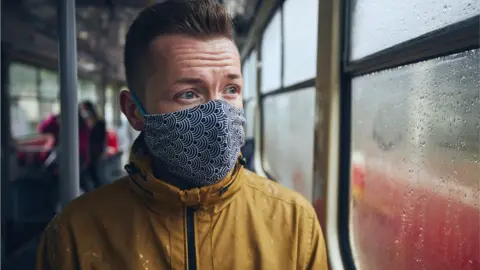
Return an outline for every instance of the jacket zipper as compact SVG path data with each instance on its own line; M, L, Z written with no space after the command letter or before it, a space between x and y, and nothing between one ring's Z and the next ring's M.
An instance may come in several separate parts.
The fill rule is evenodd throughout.
M197 268L196 259L195 228L195 219L194 219L197 208L193 207L187 207L186 210L186 216L187 238L187 269L190 270L196 270Z

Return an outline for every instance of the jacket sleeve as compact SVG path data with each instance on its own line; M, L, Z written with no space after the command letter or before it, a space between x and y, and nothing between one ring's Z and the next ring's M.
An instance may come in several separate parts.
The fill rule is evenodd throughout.
M78 269L77 259L75 256L76 252L75 252L72 239L73 239L66 225L63 225L59 218L54 218L46 228L43 234L37 251L36 268L38 270L62 270L66 269L70 270L74 270Z
M36 267L37 270L52 270L53 268L51 267L49 259L47 255L48 253L48 246L47 248L45 233L43 233L37 252Z
M306 269L328 270L327 252L323 235L321 227L318 219L315 213L312 219L311 217L312 228L310 241L310 247L309 252L307 258Z

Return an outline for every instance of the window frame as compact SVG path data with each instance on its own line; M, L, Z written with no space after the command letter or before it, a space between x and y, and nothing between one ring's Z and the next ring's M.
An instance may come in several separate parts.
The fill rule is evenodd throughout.
M312 195L313 203L324 232L329 255L329 262L333 269L342 269L343 265L338 246L336 226L336 210L329 207L326 201L331 200L337 201L335 184L337 179L338 167L338 135L339 131L338 114L340 55L340 49L338 45L340 41L340 8L341 0L321 0L318 7L317 50L316 74L314 78L297 83L288 87L267 93L263 97L284 93L313 86L315 87L315 113L314 136ZM260 89L261 85L261 40L263 32L279 7L283 5L286 0L266 0L260 2L256 8L256 15L252 21L249 33L244 46L241 50L241 58L245 59L253 48L257 51L257 77L256 88L258 100L255 111L255 172L261 176L268 176L263 169L264 152L263 141L263 102L260 101L261 95ZM333 226L326 225L328 215L334 215L328 222L333 224ZM283 75L280 81L283 85ZM329 197L328 193L335 194ZM328 230L329 226L332 230Z
M284 3L288 0L278 0L273 8L269 11L268 18L263 26L257 37L258 48L257 51L257 58L260 63L262 63L262 57L261 48L264 34L266 29L270 24L277 12L280 12L280 25L281 57L280 61L281 65L280 70L280 87L269 91L265 93L261 93L261 70L263 67L257 68L258 74L257 80L258 84L257 95L259 111L260 132L258 140L260 147L260 151L262 168L266 175L272 180L277 181L270 169L268 162L268 155L265 148L265 127L264 112L265 108L264 104L266 98L288 93L300 91L310 87L315 87L315 77L304 80L291 85L285 86L284 84L285 68L285 54L284 33L285 29L284 24L284 8L283 10Z
M327 205L328 210L333 207L339 210L336 214L329 214L327 218L336 218L336 224L329 224L327 231L337 232L336 243L339 248L343 267L347 269L356 269L351 246L349 225L350 215L350 182L351 128L352 90L351 86L352 80L355 77L441 57L474 49L480 48L480 14L400 43L357 60L350 61L351 32L352 14L352 0L337 0L341 2L340 35L340 45L341 49L340 62L340 89L339 116L336 120L339 124L339 155L338 178L328 180L335 181L336 193L326 195L337 196L336 200L328 200ZM329 260L339 260L337 256Z
M32 69L35 75L35 79L34 92L30 93L12 93L10 90L7 94L9 99L17 102L21 100L34 100L38 105L38 110L37 114L40 116L43 115L41 109L42 109L40 104L45 103L52 103L59 102L58 97L48 96L44 95L41 90L42 86L42 83L44 79L42 75L43 72L52 73L56 75L58 81L60 78L57 70L49 68L40 67L29 62L22 61L15 58L13 58L10 65L12 66L16 65L21 66ZM99 95L98 94L96 81L91 79L87 77L79 76L79 82L83 82L85 86L86 85L93 86L95 90L95 95ZM11 77L12 68L8 69L8 70L8 79L10 84L15 83ZM79 83L77 91L80 91L81 83ZM99 103L98 102L98 97L97 96L95 102ZM37 124L43 120L39 119ZM60 92L58 89L57 96L58 96ZM58 87L60 88L59 80L58 82Z
M258 53L255 47L251 47L246 54L246 56L241 59L242 74L244 79L245 79L245 75L246 74L243 74L245 66L245 64L251 64L251 62L247 63L247 59L249 61L254 61L254 69L256 74L257 72L257 64L258 64L257 60L258 56L257 55ZM247 114L247 110L246 112L247 106L251 103L256 103L258 99L257 85L256 85L258 80L256 79L254 83L255 86L253 90L254 94L251 98L246 98L242 97L243 107L245 111L245 114ZM243 81L244 88L248 86L247 83L250 84L250 82L246 82L245 80ZM257 56L254 60L253 58L252 58L254 50L256 52L255 56ZM253 134L253 139L255 139L255 125L254 127ZM254 108L254 115L255 113L255 109L256 105ZM253 118L255 123L255 115Z

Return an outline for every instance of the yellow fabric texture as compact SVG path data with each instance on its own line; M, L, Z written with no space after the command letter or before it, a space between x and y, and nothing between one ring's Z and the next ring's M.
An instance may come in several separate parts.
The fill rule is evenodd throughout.
M283 269L328 269L324 238L314 210L310 203L300 195L274 182L259 176L243 168L239 163L227 177L215 185L183 191L154 177L151 172L150 159L137 139L129 159L135 169L129 176L79 197L68 205L61 214L57 215L46 228L37 255L37 270L53 270L98 269L102 270L159 269L197 269L201 270L254 269L276 270ZM189 265L186 213L187 207L195 207L194 219L195 265Z

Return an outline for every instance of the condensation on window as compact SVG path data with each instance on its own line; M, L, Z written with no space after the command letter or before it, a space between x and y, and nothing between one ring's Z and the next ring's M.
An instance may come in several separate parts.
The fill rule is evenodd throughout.
M281 70L282 66L281 61L281 15L280 11L277 11L266 28L262 36L261 49L262 64L261 73L261 85L260 90L262 93L266 93L281 87Z
M105 95L105 113L104 117L108 128L112 129L116 127L114 119L114 110L118 97L117 93L116 93L111 85L106 86Z
M97 102L98 98L96 87L96 85L91 81L83 80L79 80L78 83L78 98L79 102L87 100L90 101L95 104Z
M52 100L58 99L59 95L59 77L57 72L50 71L46 70L41 70L40 73L40 87L39 89L40 95L43 99L44 98Z
M257 88L256 84L257 80L257 68L256 70L257 64L256 66L257 60L257 55L255 50L253 50L244 62L242 69L243 81L243 96L244 100L249 100L256 97L257 93Z
M43 120L45 118L52 114L55 114L59 113L59 104L58 100L43 100L38 102L39 115L39 119Z
M264 118L264 130L263 134L264 142L264 161L267 173L272 174L272 177L281 184L289 188L294 189L311 201L313 160L314 125L315 103L315 88L312 87L289 93L267 97L264 102L263 110Z
M245 130L246 138L249 139L253 139L254 137L255 110L256 102L255 100L251 100L245 104L245 109L244 107L245 112L246 122Z
M24 96L37 96L37 70L33 67L17 63L13 63L9 71L9 75L10 83L9 81L10 89L10 93L9 93L11 97Z
M24 109L23 109L19 106L16 104L11 104L11 111L10 109L11 117L11 128L12 138L16 138L32 134L34 130L29 123L28 115L27 114Z
M351 165L351 208L350 215L351 245L358 269L480 269L480 161L480 53L478 49L355 78L352 82L352 142Z
M25 112L27 116L29 124L30 124L33 130L37 123L38 124L42 119L40 118L39 111L39 103L37 99L29 97L25 97L21 98L18 98L20 99L14 101L23 112Z
M351 57L352 60L356 60L392 46L446 26L480 14L480 0L408 0L396 1L374 0L352 0Z
M312 78L316 76L317 35L318 21L318 0L303 0L300 5L297 0L289 0L284 3L283 9L284 19L284 72L283 85L287 86Z

